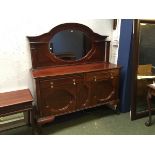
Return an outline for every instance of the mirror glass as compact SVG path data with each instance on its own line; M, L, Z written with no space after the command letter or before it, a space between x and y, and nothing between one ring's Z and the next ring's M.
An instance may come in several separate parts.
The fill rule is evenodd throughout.
M147 90L147 85L153 83L155 80L155 24L147 23L140 23L140 29L139 52L138 60L137 79L137 89L136 106L136 110L137 112L146 111L148 108L146 100L147 94L148 88Z
M55 56L63 60L70 61L78 60L82 58L90 51L92 46L92 42L90 38L87 37L82 31L76 30L68 30L61 31L55 34L51 39L49 43L50 52L55 54Z

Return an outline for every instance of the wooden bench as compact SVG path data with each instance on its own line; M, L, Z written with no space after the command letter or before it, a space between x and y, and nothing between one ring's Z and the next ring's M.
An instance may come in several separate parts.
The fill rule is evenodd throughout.
M0 117L6 116L22 112L28 112L28 124L31 124L33 128L34 126L33 111L33 107L32 103L33 99L31 93L29 89L25 89L21 90L18 90L9 92L1 93L0 94Z

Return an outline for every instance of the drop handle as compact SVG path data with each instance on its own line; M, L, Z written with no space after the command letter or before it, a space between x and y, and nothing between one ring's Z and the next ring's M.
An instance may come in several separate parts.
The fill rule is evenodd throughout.
M97 79L96 76L94 76L94 80L96 83Z
M49 108L49 105L44 106L47 108Z
M115 78L114 77L112 73L111 74L111 79Z
M73 85L76 85L76 81L77 80L73 79Z
M50 85L51 83L51 88L55 87L52 85L55 83L51 82Z

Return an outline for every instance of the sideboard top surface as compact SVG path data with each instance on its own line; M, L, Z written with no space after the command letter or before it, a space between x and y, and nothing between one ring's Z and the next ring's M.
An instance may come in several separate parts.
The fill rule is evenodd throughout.
M109 69L120 68L120 66L118 65L103 62L102 64L101 62L99 63L84 64L78 65L71 65L65 66L49 67L37 69L33 69L32 72L33 77L36 78L51 76L65 75L70 74L84 73L87 72L97 71Z

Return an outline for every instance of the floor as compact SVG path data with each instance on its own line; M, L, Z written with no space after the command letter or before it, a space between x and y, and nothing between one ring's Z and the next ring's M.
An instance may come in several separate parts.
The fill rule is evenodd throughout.
M78 112L71 114L65 116L57 117L54 122L47 125L43 126L43 134L46 135L154 135L155 133L155 117L153 117L153 122L154 124L152 126L148 127L145 126L144 123L147 119L147 117L133 121L130 120L130 113L125 113L117 114L112 110L105 107L99 107L101 108L97 108L89 110L85 110L81 112ZM1 132L0 134L3 135L30 135L32 134L31 130L32 131L31 127L25 126L21 126L23 127L20 127Z

